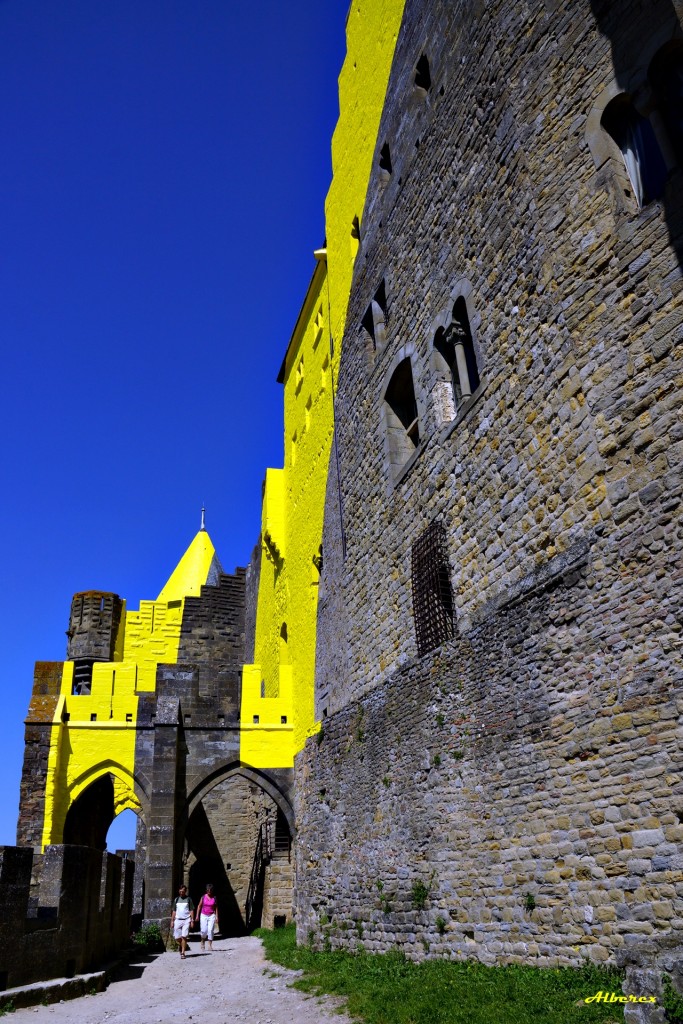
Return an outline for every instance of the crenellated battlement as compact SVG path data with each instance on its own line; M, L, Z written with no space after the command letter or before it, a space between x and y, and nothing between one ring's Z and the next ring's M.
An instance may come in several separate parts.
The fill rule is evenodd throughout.
M56 977L69 977L101 967L128 943L130 935L134 866L132 860L90 848L78 846L49 845L43 854L37 854L29 847L0 846L0 928L6 939L0 949L0 991Z

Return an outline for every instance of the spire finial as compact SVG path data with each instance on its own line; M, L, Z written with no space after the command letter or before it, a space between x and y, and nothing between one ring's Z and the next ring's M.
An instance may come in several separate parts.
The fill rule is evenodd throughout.
M204 531L206 530L205 523L205 508L206 507L202 506L201 513L201 522L200 531Z

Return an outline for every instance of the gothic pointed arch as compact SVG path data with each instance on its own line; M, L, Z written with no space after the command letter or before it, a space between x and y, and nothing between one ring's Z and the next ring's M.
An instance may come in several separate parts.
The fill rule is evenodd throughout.
M76 843L80 845L93 845L104 850L103 842L112 820L124 810L129 809L146 821L148 809L148 797L139 779L128 769L114 760L108 759L91 766L77 777L68 788L63 804L55 809L50 836L45 838L47 842ZM84 821L93 815L100 823L92 834ZM96 842L85 841L89 836ZM104 836L99 835L104 826Z
M187 803L187 812L188 818L206 795L221 782L235 775L239 775L261 787L282 811L293 835L295 822L293 806L279 783L273 778L271 773L248 766L238 761L230 761L218 766L188 794Z

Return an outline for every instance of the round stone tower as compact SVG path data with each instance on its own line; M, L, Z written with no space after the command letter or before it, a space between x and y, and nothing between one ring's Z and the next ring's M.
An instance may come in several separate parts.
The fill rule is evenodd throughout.
M87 591L74 594L71 605L69 627L67 631L67 659L74 661L74 693L82 694L90 692L93 662L110 662L115 660L115 650L124 603L120 597L114 593L97 591Z

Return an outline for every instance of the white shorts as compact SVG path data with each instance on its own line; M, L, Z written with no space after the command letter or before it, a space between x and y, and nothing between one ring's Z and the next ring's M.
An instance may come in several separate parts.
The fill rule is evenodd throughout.
M188 937L191 920L188 916L188 918L180 919L176 917L174 924L174 937L176 940L182 937L186 938Z
M208 938L209 942L213 940L216 917L215 913L210 915L202 913L200 915L200 931L202 939Z

